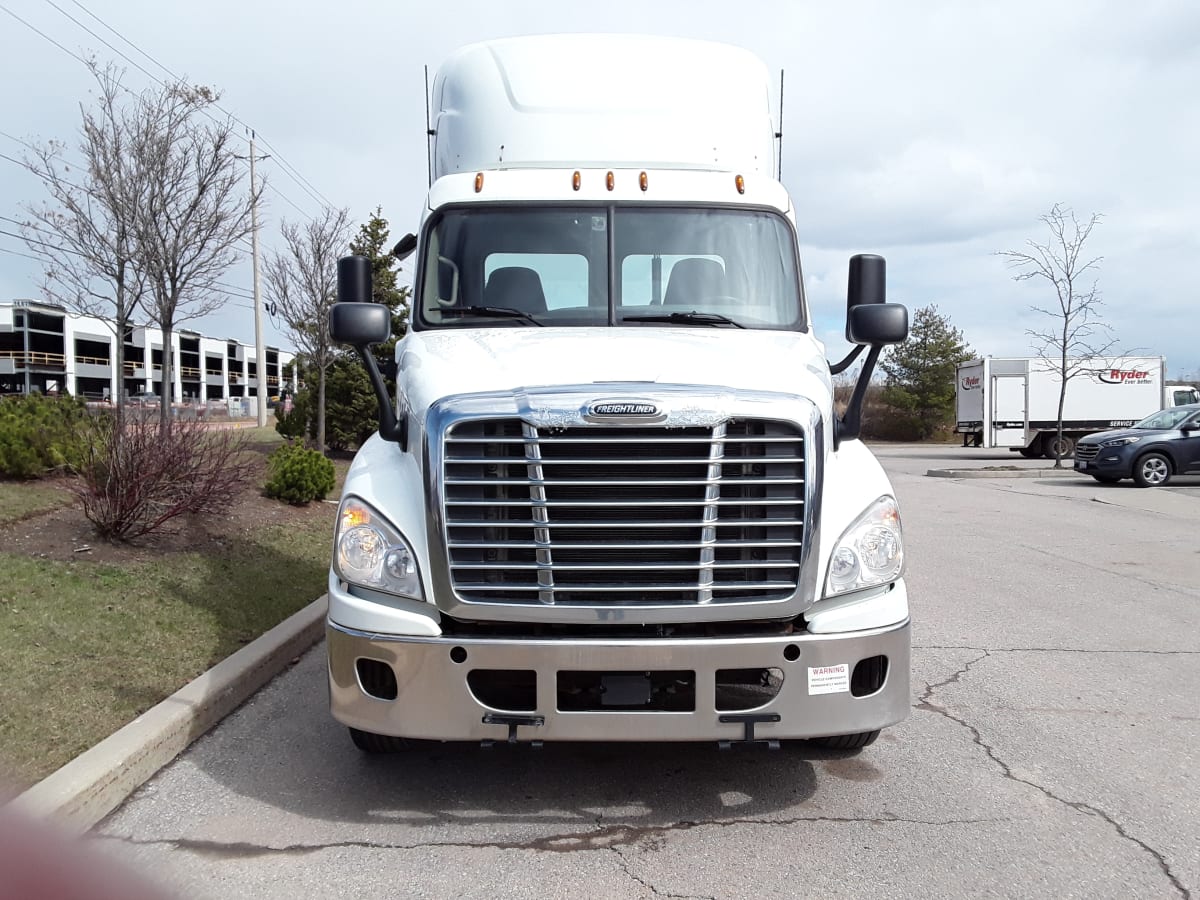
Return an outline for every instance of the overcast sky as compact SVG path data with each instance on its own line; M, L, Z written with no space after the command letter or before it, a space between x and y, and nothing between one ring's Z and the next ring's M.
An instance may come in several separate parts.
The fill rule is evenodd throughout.
M12 139L77 141L80 108L94 84L81 63L13 17L14 13L72 52L127 65L129 87L142 88L151 80L103 44L102 38L158 77L164 71L113 31L178 75L222 90L222 105L269 142L276 155L261 166L269 181L262 233L265 248L277 246L279 222L312 216L324 201L348 208L357 224L380 205L395 239L417 226L426 182L424 75L461 44L513 34L576 31L628 31L696 37L738 44L755 52L774 71L785 69L783 180L796 205L809 303L831 357L841 356L847 257L858 251L887 256L890 299L913 308L936 303L980 355L1031 355L1028 330L1054 324L1029 308L1054 302L1045 281L1017 283L995 253L1047 235L1038 218L1059 202L1083 217L1104 214L1087 248L1104 259L1098 274L1104 317L1125 349L1166 356L1170 376L1200 376L1200 5L1193 0L946 2L651 2L412 2L227 0L183 4L167 0L0 0L0 154L19 160L26 150ZM22 204L42 199L38 179L0 157L0 231L16 232ZM0 299L36 297L39 268L23 256L0 251ZM194 326L205 333L254 342L250 301L234 297L234 305ZM251 291L248 263L224 279ZM620 60L579 60L599 77ZM0 233L0 250L28 252L20 240ZM288 344L268 321L267 341ZM289 177L282 159L309 184Z

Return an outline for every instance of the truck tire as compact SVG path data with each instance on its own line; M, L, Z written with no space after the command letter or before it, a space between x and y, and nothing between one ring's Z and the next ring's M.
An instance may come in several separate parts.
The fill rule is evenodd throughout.
M1166 485L1170 480L1172 473L1172 466L1170 461L1164 454L1152 452L1144 455L1135 462L1133 469L1133 479L1140 488Z
M350 727L349 731L352 741L360 751L370 754L384 754L401 752L410 748L411 744L407 739L393 736L375 734Z
M880 734L880 730L854 734L832 736L812 739L815 744L829 749L844 750L865 748L875 742Z
M1044 457L1052 460L1057 458L1056 449L1061 445L1061 456L1063 459L1072 458L1074 449L1075 441L1069 436L1064 434L1060 445L1058 441L1057 434L1047 434L1043 440L1043 453Z

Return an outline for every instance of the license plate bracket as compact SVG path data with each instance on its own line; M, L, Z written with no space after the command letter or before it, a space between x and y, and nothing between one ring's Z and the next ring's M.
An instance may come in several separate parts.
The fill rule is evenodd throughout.
M648 674L636 673L603 674L600 679L602 691L601 696L601 705L625 707L649 705L651 697L652 684Z

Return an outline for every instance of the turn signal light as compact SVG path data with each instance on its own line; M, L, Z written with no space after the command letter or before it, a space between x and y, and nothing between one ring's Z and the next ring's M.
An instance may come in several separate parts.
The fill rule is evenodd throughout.
M615 177L613 171L608 171L606 178L606 184L607 190L611 191L614 189L615 181Z
M574 191L579 191L581 186L581 173L578 171L574 171L572 179L572 186Z
M482 172L478 172L475 177L474 184L474 189L476 193L481 192L483 184L484 176Z
M648 178L647 173L644 171L640 173L639 180L639 184L641 191L646 192L648 188Z
M745 185L743 176L739 174L735 178L735 183L737 190L739 194L745 194Z

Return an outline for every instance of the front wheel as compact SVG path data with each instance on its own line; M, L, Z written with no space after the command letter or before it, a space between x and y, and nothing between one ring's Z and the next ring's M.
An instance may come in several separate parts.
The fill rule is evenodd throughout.
M1170 480L1172 473L1170 460L1161 453L1148 453L1137 460L1133 470L1133 477L1136 484L1140 487L1165 486Z
M880 734L880 730L868 732L817 738L813 738L813 743L829 749L844 750L865 748L875 742Z

